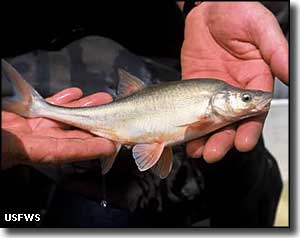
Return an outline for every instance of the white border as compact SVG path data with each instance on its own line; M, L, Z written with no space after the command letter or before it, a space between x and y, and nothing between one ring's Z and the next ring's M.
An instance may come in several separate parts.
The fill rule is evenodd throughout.
M255 234L247 234L245 230L243 230L239 233L234 232L233 234L228 231L227 234L222 235L218 234L218 235L212 230L207 231L202 234L201 230L194 229L193 232L188 231L188 229L186 233L181 232L177 233L176 229L173 229L173 234L166 234L166 231L159 234L159 230L154 233L148 230L143 232L143 230L130 234L125 231L124 229L124 233L120 232L115 232L119 234L110 234L107 232L95 231L90 235L88 229L85 235L83 232L78 232L74 229L73 233L61 232L66 234L64 235L60 234L59 229L54 233L38 232L38 230L32 231L28 234L25 229L24 231L25 235L21 235L21 232L17 234L12 234L5 229L0 227L0 238L17 236L28 237L51 237L55 238L62 237L124 237L128 238L137 237L153 237L157 238L162 237L185 237L189 236L206 237L256 237L262 237L282 238L289 237L300 237L299 230L299 219L297 214L300 214L299 206L297 204L294 211L296 215L296 220L295 227L296 231L292 234L289 232L283 232L278 230L278 233L274 232L267 234L263 231L260 235L258 230L256 230ZM291 0L291 5L297 8L297 13L299 10L299 1L295 0ZM299 47L295 47L297 48L296 56L296 60L295 67L299 66ZM296 203L299 196L299 189L297 189L296 193L293 197ZM295 17L297 18L296 26L299 29L299 16ZM297 149L296 158L294 159L300 159L299 154ZM300 163L298 161L296 171L300 171L299 167ZM299 33L300 32L298 29L298 33L296 39L300 40ZM299 83L298 84L297 92L300 92ZM299 100L297 100L296 104L299 108ZM297 132L297 139L299 135L299 126ZM295 77L295 80L300 80L300 78ZM298 110L298 114L296 118L299 118L299 109ZM296 49L291 49L292 52ZM298 183L293 187L297 188L296 187ZM279 103L285 103L284 101ZM298 177L296 172L297 179ZM223 232L226 233L226 230ZM209 235L207 234L209 231ZM294 75L297 76L298 74Z

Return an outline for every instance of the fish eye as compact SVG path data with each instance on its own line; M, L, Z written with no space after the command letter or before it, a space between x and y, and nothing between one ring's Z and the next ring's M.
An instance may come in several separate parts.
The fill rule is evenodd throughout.
M251 95L249 93L246 93L242 94L242 101L245 102L250 102L252 99Z

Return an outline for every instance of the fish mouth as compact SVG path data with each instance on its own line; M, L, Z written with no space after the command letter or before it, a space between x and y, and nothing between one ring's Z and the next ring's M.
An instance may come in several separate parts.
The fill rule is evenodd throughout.
M256 110L259 111L268 111L270 107L271 99L272 101L272 95L273 97L272 93L268 93L266 91L263 95L263 97L261 101L256 105Z

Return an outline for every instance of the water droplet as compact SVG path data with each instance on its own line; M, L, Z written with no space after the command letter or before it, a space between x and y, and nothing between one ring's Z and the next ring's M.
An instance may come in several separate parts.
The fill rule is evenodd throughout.
M106 200L102 200L100 203L100 206L103 207L107 207L107 201Z

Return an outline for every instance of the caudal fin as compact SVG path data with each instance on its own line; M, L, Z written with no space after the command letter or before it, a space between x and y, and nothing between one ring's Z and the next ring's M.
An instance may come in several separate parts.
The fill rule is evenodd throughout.
M13 90L14 95L12 96L2 97L2 110L3 110L15 113L25 117L38 117L41 107L46 104L44 100L23 78L14 67L4 60L1 60L2 71L9 81L11 82Z

